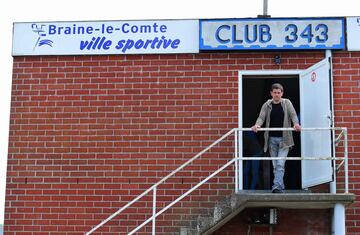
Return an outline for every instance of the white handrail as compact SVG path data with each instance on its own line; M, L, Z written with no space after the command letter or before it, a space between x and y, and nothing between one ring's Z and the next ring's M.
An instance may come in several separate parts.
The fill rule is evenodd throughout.
M195 160L214 146L226 138L233 133L236 129L236 127L228 132L216 141L190 159L182 165L165 177L149 188L141 194L124 206L107 218L100 223L84 235L89 235L95 231L106 223L126 209L141 198L151 191L159 185L174 175L189 164Z
M220 168L203 180L196 185L180 196L175 200L158 212L156 214L154 218L152 217L151 217L136 228L129 233L128 235L131 235L137 231L153 219L155 218L164 212L175 204L180 201L185 197L194 191L199 187L205 183L210 179L219 173L234 162L236 160L235 158L228 162Z
M270 157L239 157L237 153L238 149L237 136L239 131L252 131L252 128L235 128L231 130L203 150L187 161L175 170L152 186L141 194L104 220L88 232L85 235L89 235L126 209L141 198L151 191L153 191L153 215L128 234L131 235L140 229L152 220L153 224L152 233L155 234L155 218L161 214L205 183L234 162L235 162L235 166L238 169L237 160L277 160L281 159L292 160L344 160L345 182L345 193L348 193L348 171L347 128L333 127L331 128L302 128L301 131L319 131L340 130L341 132L339 136L344 136L344 157L288 157L284 158ZM235 157L196 185L180 196L165 207L156 213L156 192L157 186L164 182L172 176L174 175L203 154L226 138L233 133L235 131ZM257 131L269 131L273 130L282 131L294 131L294 128L261 128ZM234 174L237 174L237 169L236 169ZM337 138L335 142L339 142ZM238 180L236 176L234 180ZM235 188L237 188L237 184Z

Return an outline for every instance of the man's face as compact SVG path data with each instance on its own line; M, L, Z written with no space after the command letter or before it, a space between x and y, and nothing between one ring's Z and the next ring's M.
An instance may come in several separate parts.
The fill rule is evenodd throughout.
M281 97L282 99L283 91L280 89L274 89L270 92L272 97L272 98L275 103L281 102L280 101Z

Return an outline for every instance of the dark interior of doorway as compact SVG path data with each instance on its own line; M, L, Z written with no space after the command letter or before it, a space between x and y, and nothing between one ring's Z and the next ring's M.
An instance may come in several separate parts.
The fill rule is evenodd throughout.
M283 97L291 100L298 114L300 113L299 77L297 75L291 76L275 76L251 76L242 78L243 96L242 98L243 102L243 111L242 113L243 127L251 127L255 122L261 108L261 107L266 100L271 99L270 91L272 83L279 83L283 85L284 89L284 93ZM286 163L284 181L286 189L301 189L301 162L296 160L288 160ZM259 173L260 175L256 189L270 189L272 185L273 174L272 171L272 165L271 161L260 161ZM290 157L299 157L301 153L300 133L293 132L295 145L290 151L288 155ZM263 132L257 132L256 138L262 147L264 143ZM248 180L247 184L243 185L251 185L251 175L244 175L244 180ZM251 174L251 172L244 170L244 174L246 173ZM246 149L244 145L242 149Z

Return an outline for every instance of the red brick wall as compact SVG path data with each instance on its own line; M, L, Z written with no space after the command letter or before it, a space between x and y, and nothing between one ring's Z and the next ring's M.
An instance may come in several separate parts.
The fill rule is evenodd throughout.
M346 127L348 128L349 149L349 175L350 179L349 188L350 192L360 196L359 183L360 169L358 166L360 154L360 75L360 52L339 52L335 54L333 61L334 87L334 97L335 121L337 126ZM346 210L346 220L347 234L360 234L359 220L360 222L359 209L360 203L357 201Z
M321 60L325 54L320 52L289 52L280 54L283 62L279 66L273 63L274 53L212 53L177 55L80 56L15 57L14 61L5 217L5 234L29 234L30 230L37 234L82 234L213 142L231 129L237 126L238 70L285 69L304 69ZM334 54L335 115L338 126L349 127L350 175L350 190L357 194L357 156L359 152L360 123L359 94L359 53L340 52ZM226 171L178 204L159 219L159 232L170 233L191 215L195 216L209 212L205 209L233 190L233 168L229 167ZM231 136L199 160L161 186L158 190L160 208L225 162L232 158L233 142ZM103 235L129 231L151 215L152 193L125 212L125 216L118 216L101 230ZM356 203L347 212L348 234L357 234L360 229L355 226L360 220ZM148 234L150 226L141 231Z

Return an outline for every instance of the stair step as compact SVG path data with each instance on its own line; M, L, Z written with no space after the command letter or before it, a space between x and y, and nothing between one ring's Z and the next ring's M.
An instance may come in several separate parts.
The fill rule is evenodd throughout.
M211 227L215 224L214 222L214 218L212 217L199 217L197 220L197 228L196 226L197 232L200 232L206 230L206 229Z
M193 229L185 227L181 227L180 230L180 235L197 235L199 234L197 230L195 229Z
M213 216L214 223L216 223L221 220L224 216L230 213L231 213L232 209L230 203L230 201L225 201L218 204L214 207Z

